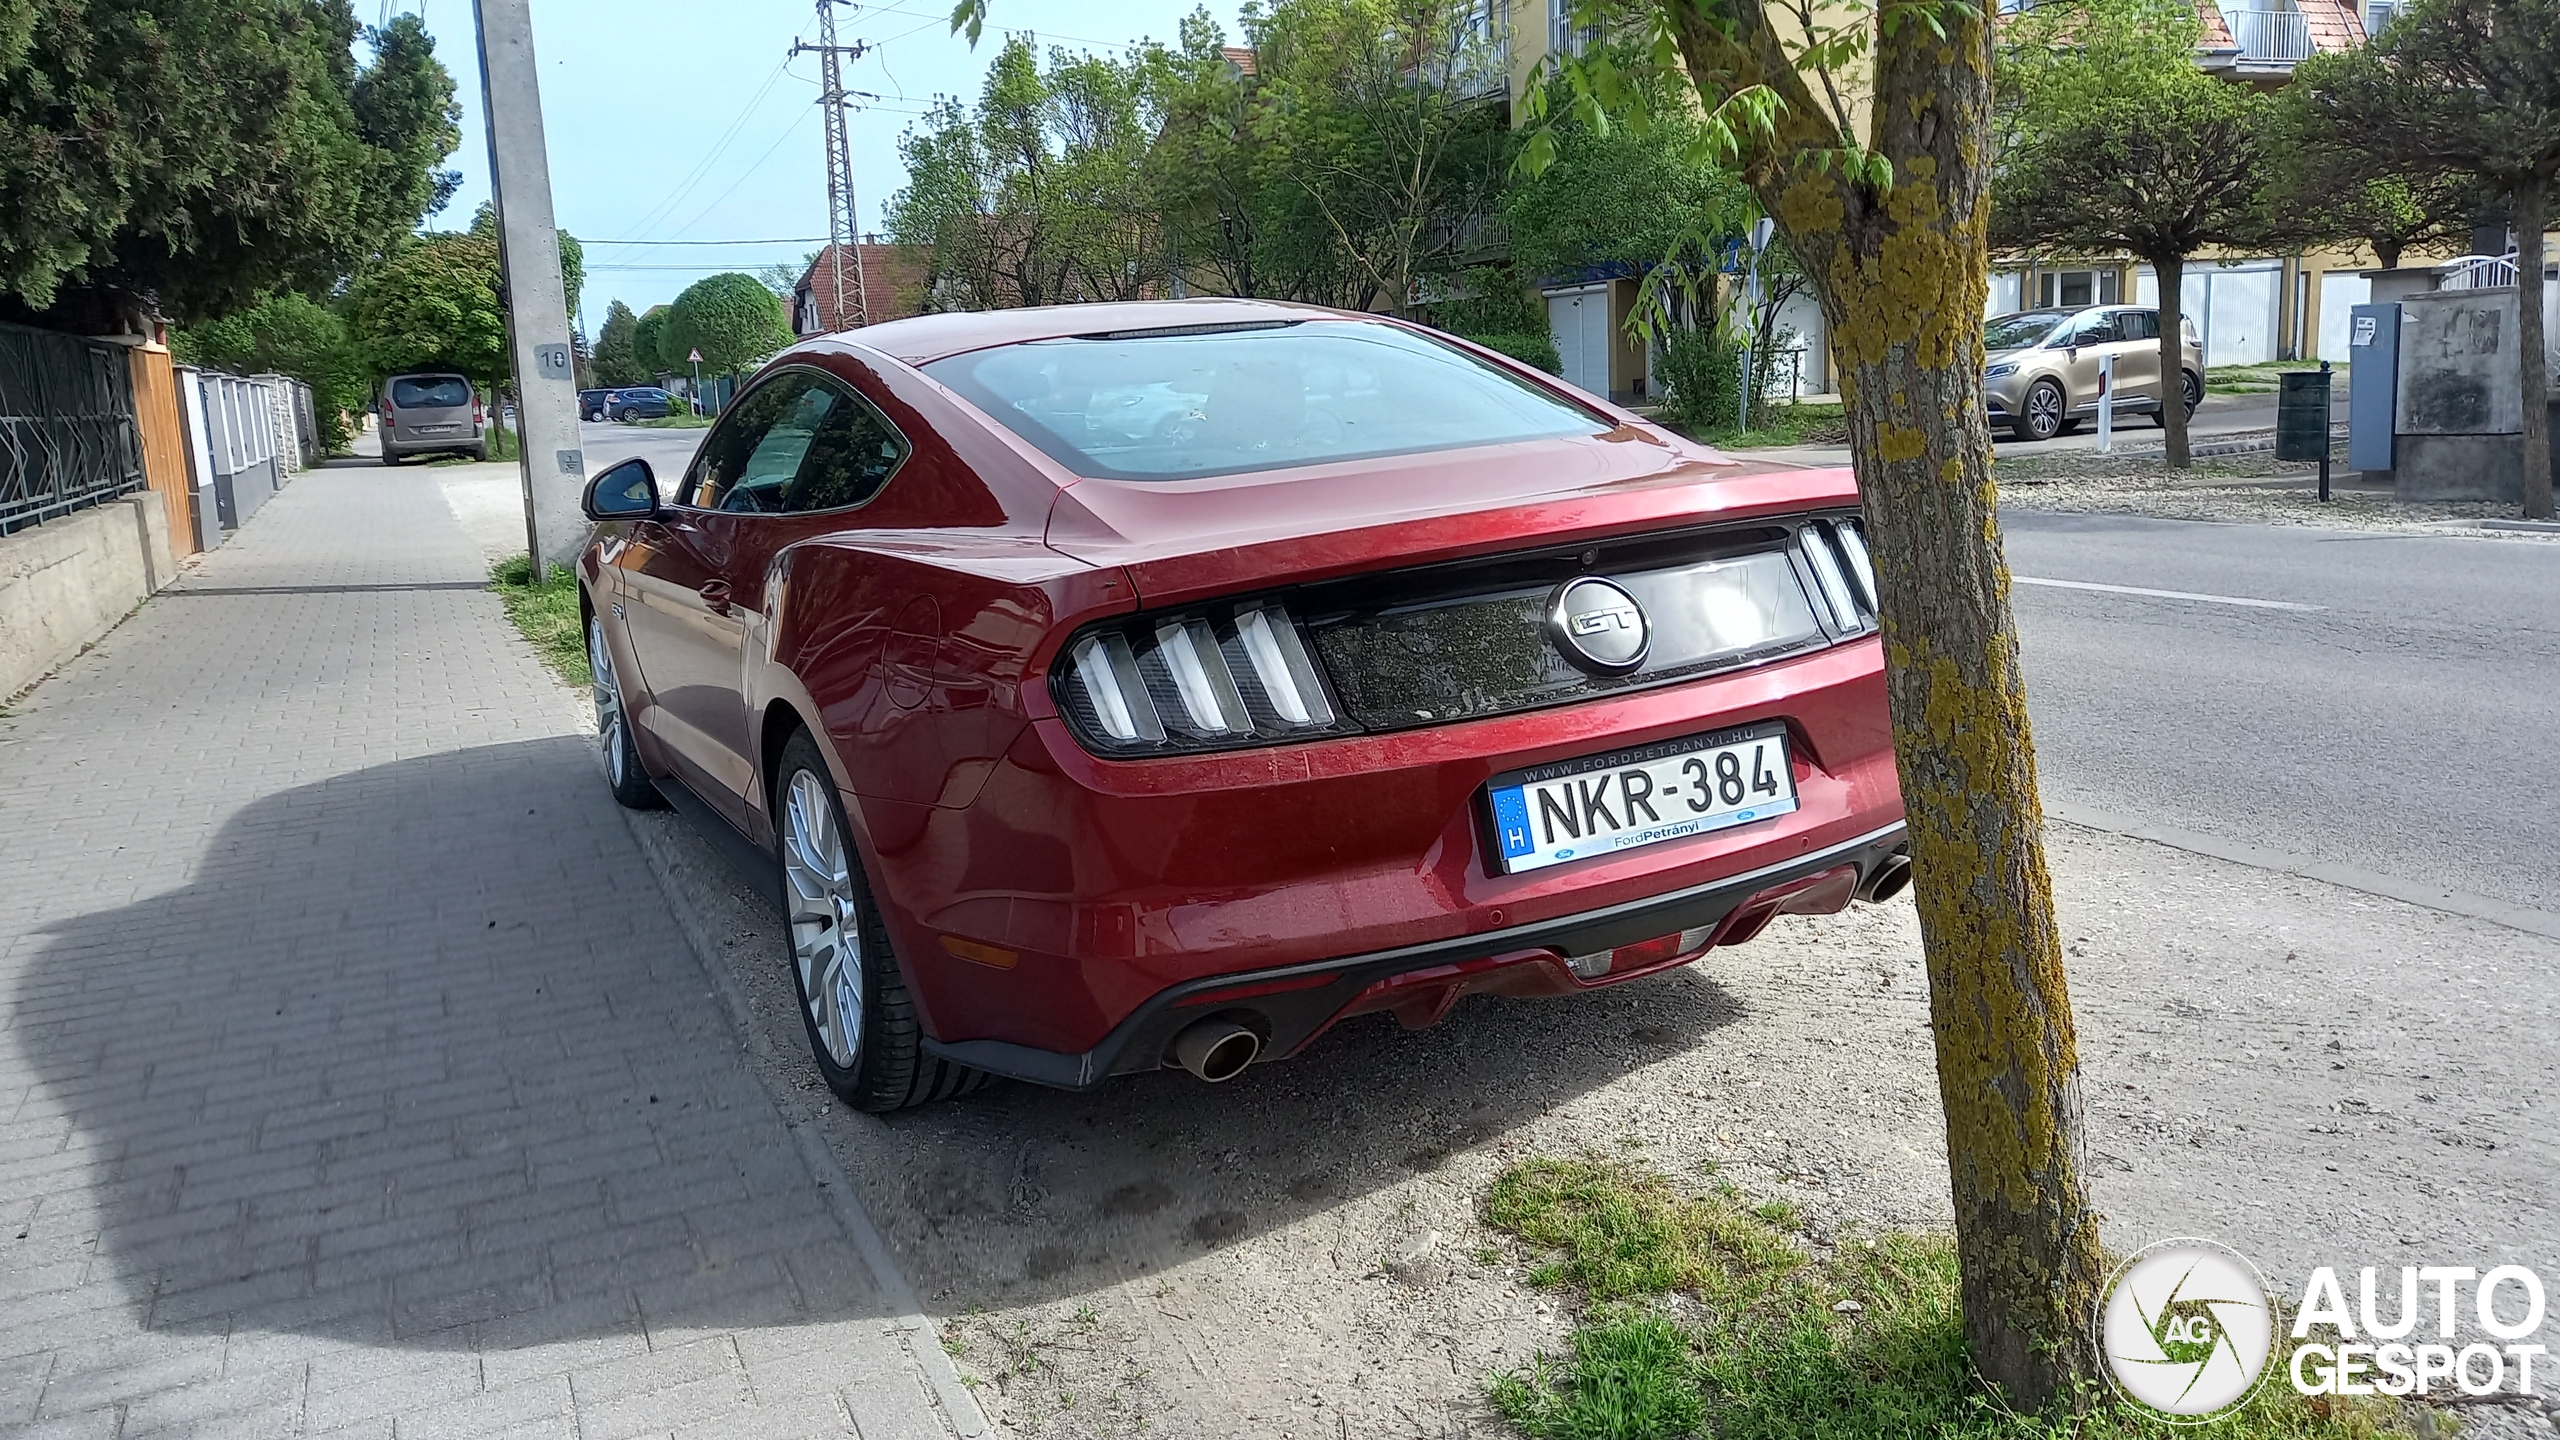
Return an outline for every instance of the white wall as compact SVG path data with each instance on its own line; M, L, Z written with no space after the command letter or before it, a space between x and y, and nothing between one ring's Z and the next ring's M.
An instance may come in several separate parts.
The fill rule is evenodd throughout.
M2248 261L2228 267L2208 262L2192 262L2182 273L2181 306L2184 318L2193 324L2204 344L2206 366L2266 363L2279 359L2278 301L2282 274L2281 261ZM2135 304L2155 306L2160 302L2157 277L2148 266L2136 271Z
M2004 272L1991 275L1985 314L1986 319L2013 312L2023 308L2021 303L2023 272Z
M0 539L0 699L35 681L105 633L174 574L165 504L157 493L147 490L57 518Z
M2320 283L2319 318L2315 357L2343 365L2351 360L2350 343L2353 306L2369 302L2371 283L2364 275L2348 272L2332 271L2324 273Z

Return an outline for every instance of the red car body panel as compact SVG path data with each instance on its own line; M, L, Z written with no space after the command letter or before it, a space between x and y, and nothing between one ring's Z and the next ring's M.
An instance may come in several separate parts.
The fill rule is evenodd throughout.
M1463 722L1189 756L1101 759L1077 742L1051 697L1047 671L1072 631L1136 609L1538 547L1855 506L1849 472L1744 465L1571 391L1608 429L1603 434L1186 481L1137 483L1075 477L939 385L914 362L1012 340L1272 313L1307 319L1307 309L1220 300L930 317L803 344L775 364L817 366L861 391L906 434L913 451L879 496L856 510L807 516L667 514L604 528L581 569L613 646L642 758L770 852L769 767L795 724L819 733L928 1037L954 1054L1089 1057L1174 988L1234 976L1287 991L1316 981L1250 977L1502 933L1805 862L1820 867L1718 911L1729 935L1856 883L1898 839L1900 805L1874 636L1706 678ZM1511 769L1770 719L1787 725L1800 809L1740 828L1506 877L1485 862L1479 797L1486 779ZM1416 966L1326 992L1324 1021L1368 1009L1431 1020L1467 989L1550 994L1594 984L1536 947ZM697 592L724 581L723 614ZM1099 1079L1089 1059L1064 1083Z

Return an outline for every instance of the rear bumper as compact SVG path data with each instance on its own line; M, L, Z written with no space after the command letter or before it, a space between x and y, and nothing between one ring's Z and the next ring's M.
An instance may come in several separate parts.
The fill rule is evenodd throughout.
M1783 862L1693 886L1541 921L1336 959L1205 977L1168 987L1143 1002L1087 1052L1064 1053L996 1040L922 1043L934 1055L996 1074L1070 1090L1093 1089L1111 1076L1162 1068L1174 1035L1194 1022L1215 1017L1231 1018L1262 1033L1265 1056L1292 1056L1344 1016L1387 1010L1411 1024L1431 1023L1464 993L1566 994L1603 987L1684 963L1716 944L1744 940L1801 893L1846 898L1835 881L1862 891L1886 860L1906 845L1905 825L1897 823ZM1590 955L1693 928L1714 932L1706 947L1655 964L1585 979L1565 964L1566 956ZM1813 908L1838 908L1827 898Z

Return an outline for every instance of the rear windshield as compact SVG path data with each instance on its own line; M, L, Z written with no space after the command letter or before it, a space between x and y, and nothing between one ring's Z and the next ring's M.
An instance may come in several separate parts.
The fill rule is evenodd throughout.
M927 364L924 370L1071 471L1100 479L1173 480L1600 432L1610 427L1579 407L1439 342L1388 324L1356 321L1306 321L1032 341L963 354Z
M466 381L459 377L401 377L393 380L389 389L394 408L448 408L471 404L472 392Z

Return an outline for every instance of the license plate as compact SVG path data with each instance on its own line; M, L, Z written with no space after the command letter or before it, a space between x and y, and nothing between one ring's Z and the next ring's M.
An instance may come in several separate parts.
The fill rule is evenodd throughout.
M1492 858L1496 873L1512 874L1725 829L1793 812L1798 808L1783 724L1769 723L1497 775L1486 787L1494 840Z

